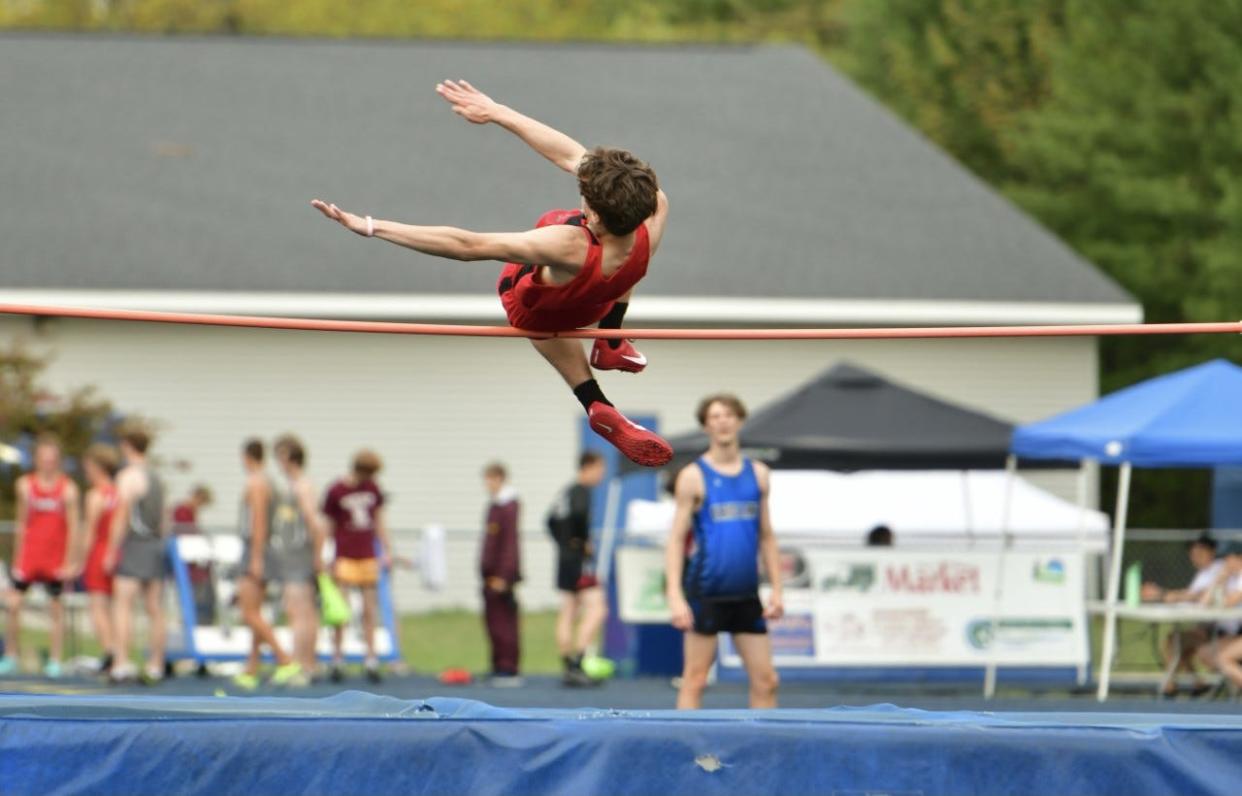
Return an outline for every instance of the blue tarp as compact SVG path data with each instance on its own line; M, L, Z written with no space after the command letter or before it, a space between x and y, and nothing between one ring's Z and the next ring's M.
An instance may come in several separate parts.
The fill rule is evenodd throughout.
M1021 457L1040 459L1092 459L1111 464L1129 463L1141 467L1207 467L1242 464L1242 368L1225 360L1220 359L1142 382L1108 395L1088 405L1014 430L1011 451Z
M922 794L1163 794L1236 793L1242 777L1242 719L1231 716L1135 714L929 712L886 705L818 710L714 711L513 710L460 699L401 700L350 692L327 699L0 695L0 791L6 794L267 794L318 793L379 795L400 793L545 794L917 793Z

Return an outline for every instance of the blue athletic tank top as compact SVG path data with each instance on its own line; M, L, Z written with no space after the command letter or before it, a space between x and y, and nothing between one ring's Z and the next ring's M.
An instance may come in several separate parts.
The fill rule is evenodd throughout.
M740 472L734 476L726 476L716 471L701 458L697 462L704 478L704 496L702 504L693 517L693 543L684 569L683 586L686 597L741 598L755 595L758 590L759 504L761 494L753 463L749 458L744 458Z

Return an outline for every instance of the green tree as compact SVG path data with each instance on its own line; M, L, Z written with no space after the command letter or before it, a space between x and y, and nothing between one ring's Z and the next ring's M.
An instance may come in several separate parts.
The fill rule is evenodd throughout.
M52 432L61 440L65 456L76 458L99 436L109 434L114 418L111 403L99 395L93 386L80 387L59 395L42 385L39 378L46 366L47 361L32 354L19 344L14 343L5 349L0 349L0 442L12 445L24 436L29 437L45 432ZM14 466L0 466L0 519L13 519L14 483L21 473Z
M846 56L839 61L867 87L1127 288L1142 302L1148 322L1204 321L1242 318L1242 166L1242 6L1238 0L936 0L883 0L854 4ZM1238 355L1237 342L1230 336L1107 338L1102 343L1102 385L1107 391L1217 356ZM1204 473L1147 472L1136 475L1135 523L1162 527L1206 524L1208 479Z
M1009 153L1016 117L1040 106L1048 94L1050 77L1049 50L1062 34L1064 0L880 0L876 2L854 2L847 8L847 44L833 60L885 103L981 176L994 182L1010 175Z

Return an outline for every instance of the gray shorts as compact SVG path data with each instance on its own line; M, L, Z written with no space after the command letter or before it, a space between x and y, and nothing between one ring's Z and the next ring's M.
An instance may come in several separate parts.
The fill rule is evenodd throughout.
M163 539L156 537L145 537L128 534L123 541L118 562L115 572L115 576L132 578L142 581L152 581L165 579L168 571L165 543Z
M239 562L238 577L244 577L248 575L253 556L253 552L250 540L246 539L244 544L242 556ZM265 547L264 552L263 581L266 582L276 577L276 572L273 553L270 547Z
M310 583L314 577L313 556L310 548L295 550L274 552L268 557L273 570L267 579L287 583Z

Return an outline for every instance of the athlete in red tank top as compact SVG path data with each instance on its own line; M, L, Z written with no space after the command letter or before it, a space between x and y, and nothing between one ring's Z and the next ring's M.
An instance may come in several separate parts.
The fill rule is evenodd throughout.
M29 582L57 581L62 579L61 569L64 565L68 539L68 526L65 493L70 479L60 474L50 485L42 483L37 476L27 478L26 512L21 556L17 561L17 569L21 580Z
M79 560L86 549L82 580L88 594L90 619L98 642L105 651L113 648L113 631L111 597L113 590L113 577L104 564L108 549L114 514L117 508L118 500L114 479L120 467L119 453L110 446L97 444L91 446L82 458L84 473L90 487L86 494L84 526L79 539L73 546L75 560ZM111 670L112 654L106 651L99 668L102 673Z
M0 659L0 676L16 671L20 641L21 615L26 592L33 583L40 583L50 597L48 609L51 621L49 656L43 672L50 677L59 677L64 633L64 612L60 597L64 581L76 577L75 567L66 555L69 541L78 533L79 493L77 486L62 473L60 444L53 437L41 437L35 445L35 471L19 478L16 484L17 507L15 545L12 570L13 590L9 596L9 618L5 634L5 656Z
M582 203L580 211L556 210L545 213L534 229L517 233L479 233L452 227L415 226L353 214L316 198L311 204L325 216L361 236L378 238L425 253L456 260L498 260L505 263L497 288L511 326L551 334L598 323L600 329L620 329L633 287L645 276L649 260L659 247L668 218L668 201L651 168L627 151L600 147L590 151L570 137L492 100L465 81L444 81L436 89L458 115L475 124L494 123L511 132L557 166L577 177ZM604 395L590 369L641 372L647 359L624 339L595 340L589 358L578 340L553 337L530 341L566 381L586 411L592 428L634 462L648 466L661 466L672 458L672 449L661 437L624 417Z

